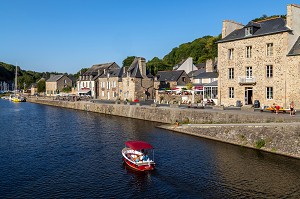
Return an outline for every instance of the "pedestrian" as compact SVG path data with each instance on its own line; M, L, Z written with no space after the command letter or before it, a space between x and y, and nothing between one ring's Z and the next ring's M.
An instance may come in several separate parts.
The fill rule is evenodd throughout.
M290 103L290 116L294 116L295 114L295 105L293 101Z
M275 103L273 104L275 109L277 115L279 113L280 107L279 105L275 105Z

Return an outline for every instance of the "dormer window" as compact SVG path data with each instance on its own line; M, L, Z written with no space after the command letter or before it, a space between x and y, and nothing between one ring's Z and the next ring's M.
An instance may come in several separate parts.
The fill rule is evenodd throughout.
M251 36L253 33L253 27L247 27L245 30L245 36Z

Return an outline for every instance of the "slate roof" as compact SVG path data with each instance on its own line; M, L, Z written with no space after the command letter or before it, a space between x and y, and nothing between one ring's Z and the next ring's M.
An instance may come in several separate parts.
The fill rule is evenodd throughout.
M205 68L201 68L201 69L189 72L188 75L190 77L195 77L199 75L201 73L205 73L206 71L206 69Z
M205 69L206 67L206 63L202 63L194 65L199 69Z
M224 38L216 42L216 43L220 43L248 38L273 34L276 33L291 31L292 30L287 27L286 26L286 20L282 18L278 17L280 18L273 18L256 22L250 21L247 25L240 29L235 30ZM252 27L250 26L254 27L254 30L257 30L252 33L252 35L246 36L245 33L245 29L248 27Z
M65 75L54 75L50 77L46 82L56 82Z
M183 59L173 67L173 70L175 70L179 68L187 59Z
M207 87L208 86L218 86L218 80L212 82L204 85Z
M108 63L98 64L94 65L86 71L83 75L88 76L86 75L90 75L94 76L98 75L98 70L103 71L105 69L107 69L113 66L113 65L117 65L118 66L115 62L110 62L112 63Z
M130 77L141 78L142 78L142 75L140 70L139 67L138 59L140 58L136 57L130 66L127 71L128 72ZM153 78L153 76L146 68L146 76L149 78ZM123 75L126 76L126 73Z
M183 70L176 70L172 71L158 71L157 76L156 74L157 80L154 81L178 81L178 80L185 71Z
M200 73L196 76L194 76L195 79L199 79L212 78L218 78L218 73L216 72L203 72L205 73Z
M136 57L130 66L127 71L128 72L130 77L142 78L141 72L140 72L138 64L138 60Z
M118 68L110 69L107 70L105 74L103 73L99 76L97 77L102 78L106 78L108 73L110 77L122 77L123 67L121 68L116 69Z
M300 55L300 37L298 37L298 39L288 54L288 56Z

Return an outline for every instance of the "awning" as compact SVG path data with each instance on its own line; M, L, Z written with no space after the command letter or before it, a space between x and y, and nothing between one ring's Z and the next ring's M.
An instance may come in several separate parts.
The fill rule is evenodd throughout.
M203 90L203 86L194 86L194 90Z
M149 149L153 149L152 145L149 144L149 143L142 141L128 141L124 143L127 145L125 146L127 146L134 150Z
M86 94L92 91L89 89L81 89L77 92L79 93Z

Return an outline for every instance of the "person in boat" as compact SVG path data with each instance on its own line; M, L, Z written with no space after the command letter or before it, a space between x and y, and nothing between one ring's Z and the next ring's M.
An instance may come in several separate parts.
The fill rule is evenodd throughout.
M145 152L145 154L143 156L143 161L147 161L149 158L147 154L147 152Z

